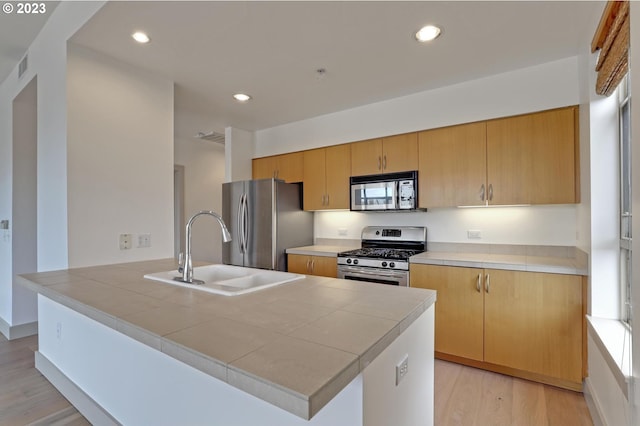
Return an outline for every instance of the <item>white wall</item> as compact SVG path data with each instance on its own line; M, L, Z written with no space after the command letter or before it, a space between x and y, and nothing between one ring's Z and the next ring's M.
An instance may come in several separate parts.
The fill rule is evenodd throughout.
M68 142L68 195L69 267L75 267L169 257L173 256L173 82L83 48L69 44L68 56ZM133 249L119 250L119 237L121 233L133 233ZM151 247L139 249L136 238L140 234L151 234Z
M201 210L212 210L221 214L222 206L222 185L225 173L225 146L212 142L194 138L190 139L175 139L175 164L184 166L185 180L184 208L185 214L185 223L194 214ZM204 217L194 222L192 230L192 249L193 259L217 263L221 263L222 243L220 228L213 218Z
M12 220L12 169L11 162L12 120L11 103L25 85L37 75L38 79L38 147L37 206L38 271L65 268L68 264L67 235L66 148L66 40L98 10L104 5L103 1L90 2L63 2L56 9L28 50L29 67L21 79L17 78L17 68L0 85L0 218ZM36 297L18 298L12 292L11 232L7 232L9 238L3 238L0 244L0 321L13 325L13 312L33 312ZM20 320L27 322L36 320L33 313Z
M259 131L255 133L256 157L360 140L394 134L427 129L578 104L580 103L578 56L566 59L390 100ZM440 242L472 242L505 244L576 245L577 233L577 205L559 205L514 208L444 209L433 209L425 213L362 214L347 212L316 212L315 238L338 238L337 228L347 228L347 238L359 238L361 227L372 224L419 224L428 226L428 240ZM482 230L482 240L467 240L466 233L467 229Z
M524 113L558 107L579 104L577 77L578 67L577 56L524 69L437 89L321 116L268 129L257 131L255 135L257 157L384 136Z

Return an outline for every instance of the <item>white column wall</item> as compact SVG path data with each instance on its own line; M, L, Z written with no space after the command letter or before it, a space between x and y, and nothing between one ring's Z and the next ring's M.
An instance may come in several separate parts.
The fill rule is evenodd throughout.
M75 267L173 257L173 169L174 165L173 116L173 82L117 61L93 51L70 44L68 52L68 201L69 267ZM119 235L123 233L133 234L132 249L119 249ZM141 234L151 234L151 247L139 247L137 238Z
M38 230L38 267L40 271L62 268L68 266L67 227L66 155L66 41L106 2L100 1L86 2L61 2L28 50L28 71L18 80L16 68L0 85L0 218L12 220L12 146L12 120L11 103L25 85L37 75L38 79L38 174L37 178ZM13 293L12 278L11 229L0 240L0 324L17 325L13 323L14 312L28 312L27 316L20 319L26 323L35 320L35 296L29 292L19 295Z
M225 155L226 161L225 182L248 180L252 178L252 165L251 160L254 156L254 133L240 129L228 127L225 130Z

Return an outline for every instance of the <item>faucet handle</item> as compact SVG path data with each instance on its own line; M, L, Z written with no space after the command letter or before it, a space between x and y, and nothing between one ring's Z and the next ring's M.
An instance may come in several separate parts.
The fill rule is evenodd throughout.
M182 273L184 271L185 263L185 257L183 252L181 252L179 253L178 264L178 272Z

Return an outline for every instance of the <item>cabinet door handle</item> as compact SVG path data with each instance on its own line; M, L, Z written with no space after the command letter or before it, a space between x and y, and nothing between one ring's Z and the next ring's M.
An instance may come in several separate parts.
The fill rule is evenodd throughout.
M306 266L306 270L309 274L310 270L310 264L311 260L309 259L307 259Z
M488 196L488 200L491 201L492 201L493 197L493 188L492 184L489 184Z
M329 206L330 202L328 201L330 200L329 196L330 198L329 194L326 194L326 205Z
M486 273L485 286L486 293L489 293L490 289L490 275Z
M477 278L476 289L479 292L481 292L481 279L482 275L483 274L479 273Z
M381 170L381 156L379 156L378 159L378 164L377 169L380 170Z
M313 260L315 259L311 260L311 268L310 272L313 273L315 266L315 260Z
M384 155L383 160L383 169L385 169L386 171L387 165L387 159L386 155Z
M480 197L481 201L485 201L485 197L486 193L485 189L485 185L484 182L481 186L480 191Z

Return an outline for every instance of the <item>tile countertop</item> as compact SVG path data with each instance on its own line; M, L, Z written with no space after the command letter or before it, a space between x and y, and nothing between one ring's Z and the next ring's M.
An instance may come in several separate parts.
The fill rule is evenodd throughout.
M495 269L563 274L578 275L588 275L588 262L585 256L578 255L574 257L552 256L522 254L514 255L510 254L443 252L429 251L410 257L410 263L417 264L425 264Z
M429 251L410 257L410 263L497 269L579 275L588 275L588 255L575 247L555 246L535 246L447 243L431 243L427 245ZM314 255L319 256L336 257L338 253L352 249L359 246L331 245L317 245L292 248L285 250L289 254Z
M355 377L436 300L435 291L386 286L314 276L249 294L227 297L144 279L143 274L176 269L173 258L21 275L17 280L24 286L195 368L305 419L311 418Z
M336 257L338 253L359 248L359 245L324 245L318 244L318 245L290 248L286 250L286 254L308 255L313 256Z

